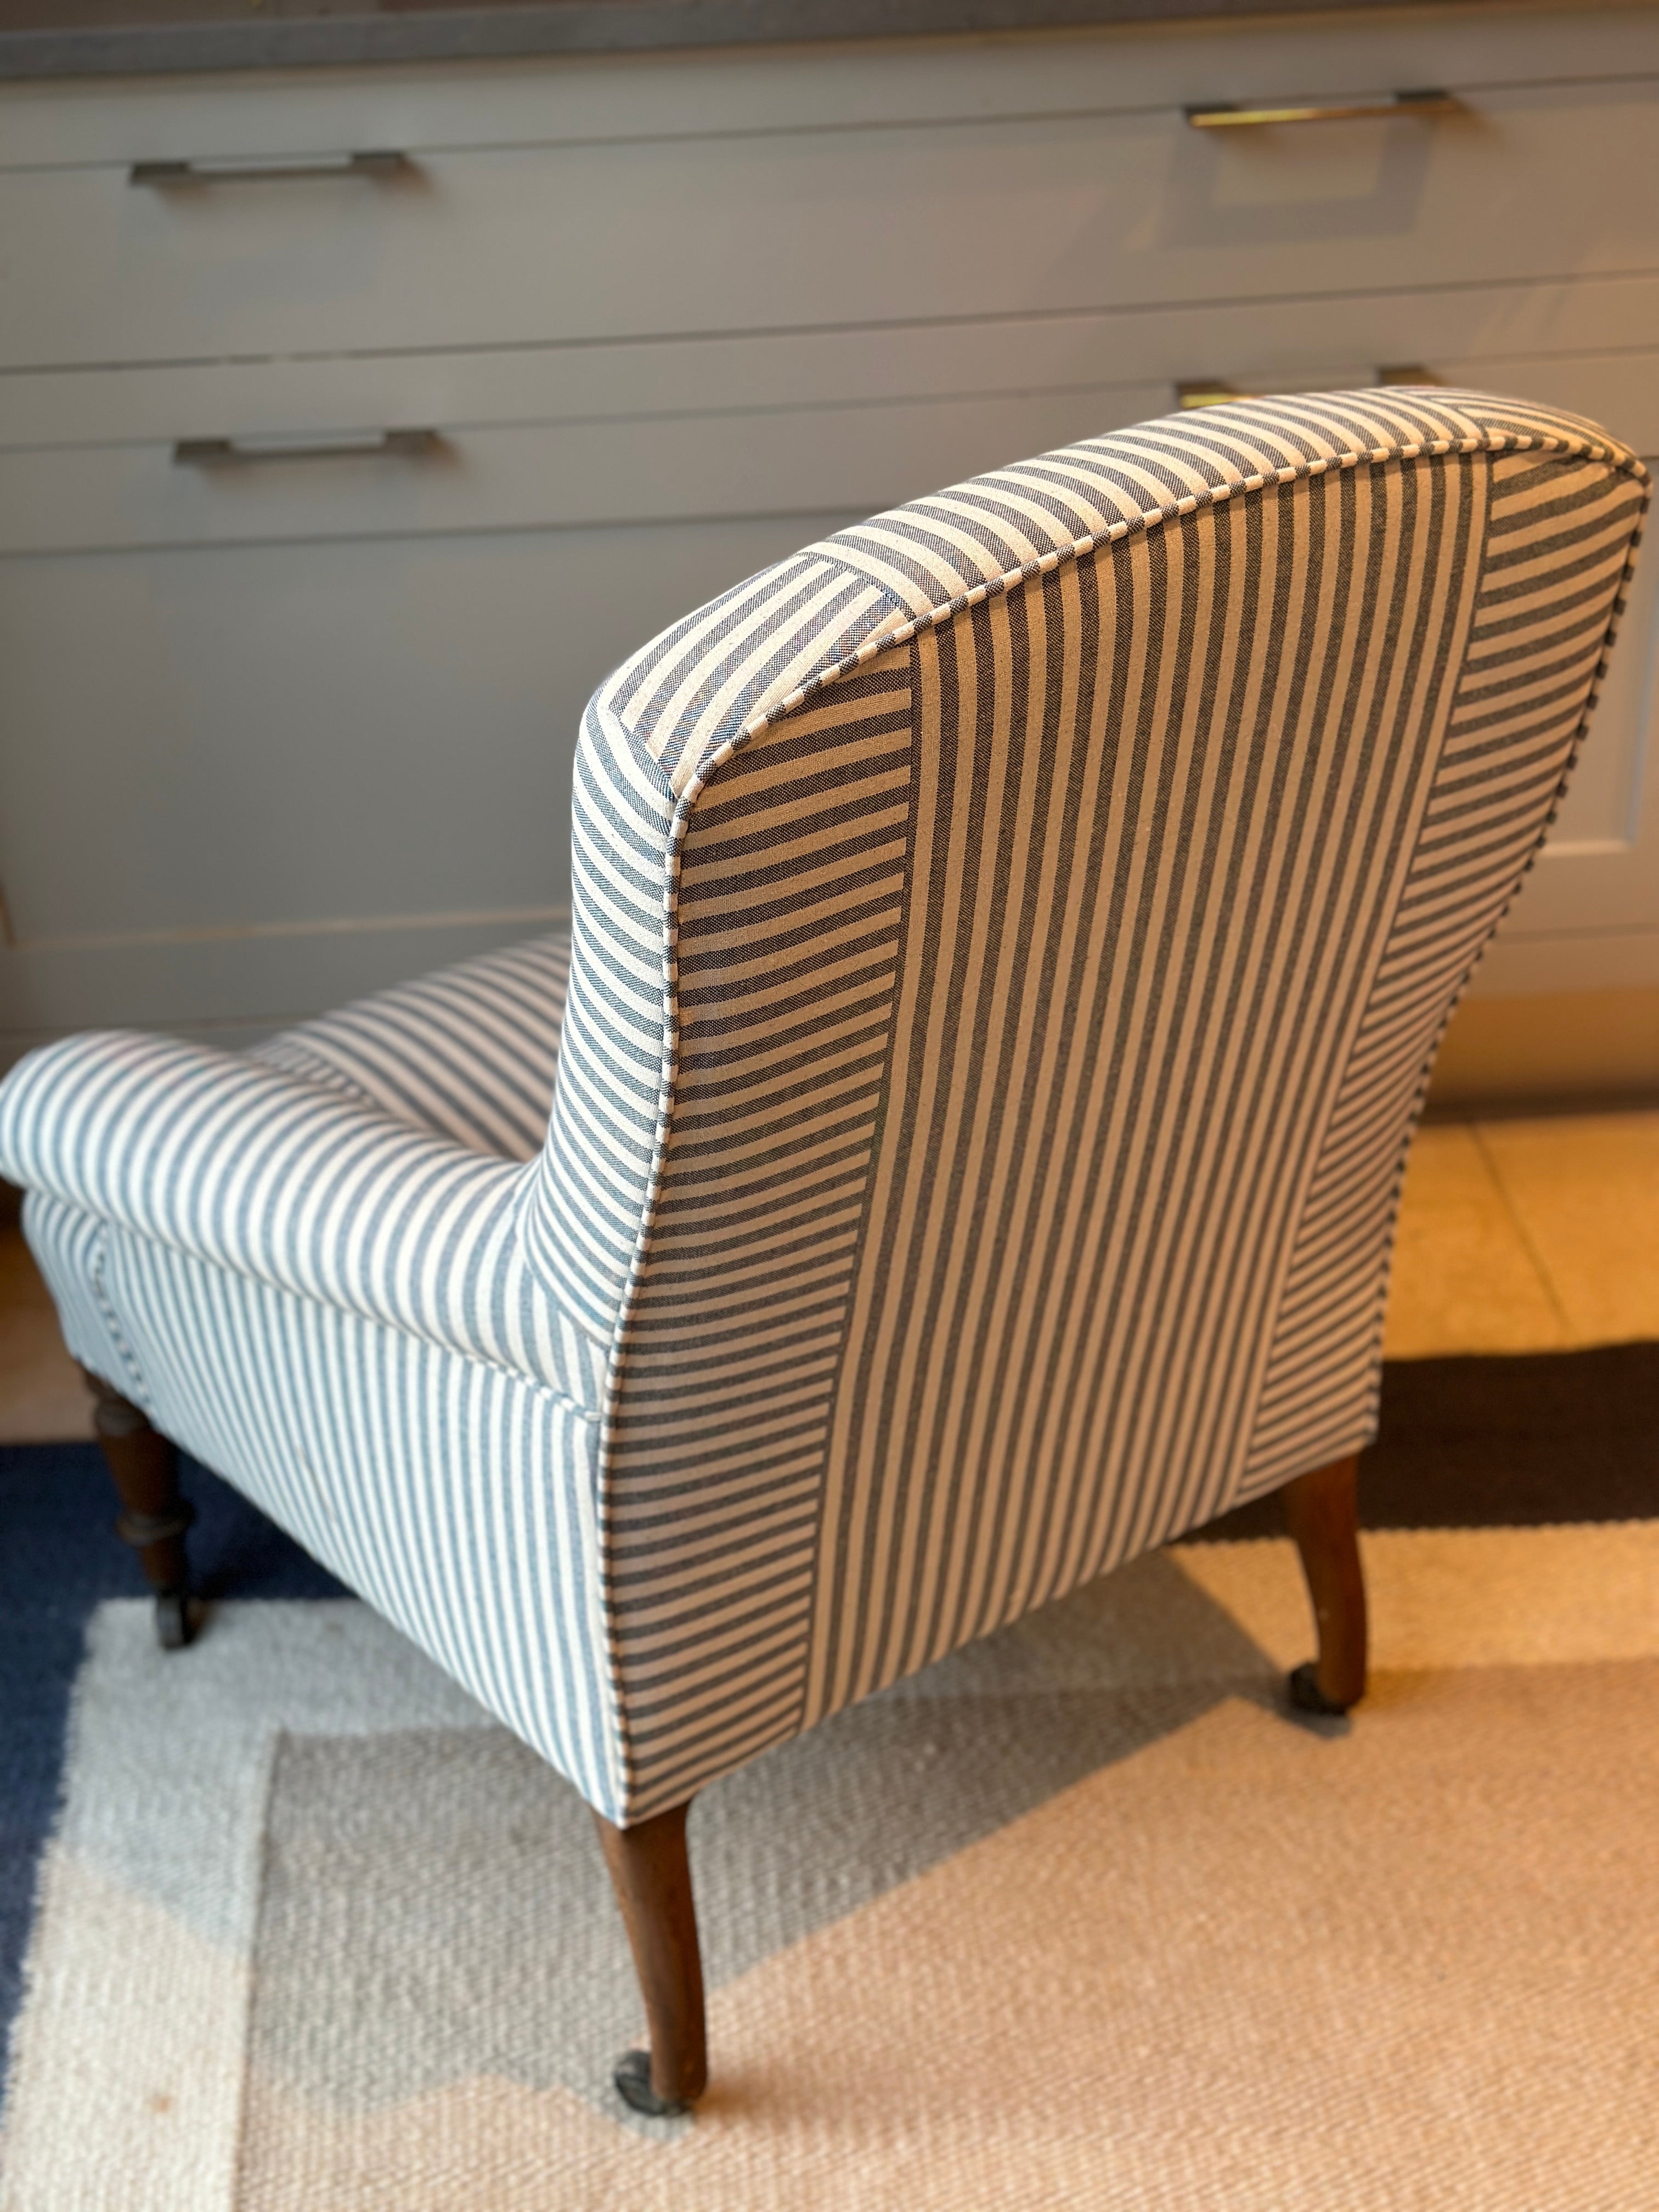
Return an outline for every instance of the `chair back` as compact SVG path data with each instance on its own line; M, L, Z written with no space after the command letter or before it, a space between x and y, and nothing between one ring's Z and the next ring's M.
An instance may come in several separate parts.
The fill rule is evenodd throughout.
M577 760L574 971L549 1146L528 1228L539 1263L612 1342L599 1509L631 1812L637 1818L805 1724L1231 1505L1363 1445L1374 1431L1387 1261L1406 1149L1448 1014L1541 842L1584 726L1625 586L1645 493L1640 464L1595 427L1538 408L1459 392L1392 389L1226 404L1075 445L876 517L743 584L636 654L593 700Z

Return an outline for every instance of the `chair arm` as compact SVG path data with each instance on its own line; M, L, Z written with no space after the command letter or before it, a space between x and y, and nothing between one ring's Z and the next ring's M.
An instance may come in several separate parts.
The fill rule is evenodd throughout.
M0 1172L124 1229L212 1264L511 1370L568 1394L568 1363L559 1352L560 1317L522 1257L517 1228L528 1169L470 1151L404 1125L349 1097L242 1056L159 1036L94 1031L31 1053L0 1088Z

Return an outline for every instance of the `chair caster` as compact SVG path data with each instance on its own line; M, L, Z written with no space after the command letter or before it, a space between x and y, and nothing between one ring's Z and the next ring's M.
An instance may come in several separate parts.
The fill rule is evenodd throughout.
M613 2073L614 2084L623 2102L634 2112L653 2118L678 2118L687 2114L693 2109L690 2101L660 2097L652 2087L650 2052L636 2049L627 2051L618 2061Z
M155 1626L158 1643L164 1650L177 1650L186 1647L192 1638L187 1594L183 1591L165 1591L156 1595L155 1608Z
M1315 1662L1309 1662L1297 1666L1288 1674L1286 1686L1290 1705L1297 1711L1320 1717L1329 1718L1345 1718L1351 1709L1347 1704L1335 1702L1327 1698L1319 1686L1317 1668Z

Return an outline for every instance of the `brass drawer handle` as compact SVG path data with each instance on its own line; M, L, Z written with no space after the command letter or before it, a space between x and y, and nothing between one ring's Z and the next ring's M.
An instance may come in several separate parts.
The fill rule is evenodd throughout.
M1463 112L1463 104L1456 97L1439 88L1401 91L1378 100L1334 103L1298 102L1251 106L1225 102L1188 106L1184 112L1188 126L1201 130L1254 128L1356 119L1389 118L1402 116L1425 118Z
M410 172L415 165L402 151L388 149L283 158L212 157L198 160L140 161L129 169L129 184L162 190L206 185L216 183L347 177L384 181Z
M172 449L174 464L206 468L284 461L306 461L337 458L390 457L418 458L433 453L442 443L438 432L429 428L409 428L364 434L356 432L299 438L288 435L189 439L178 441Z
M1175 387L1178 407L1182 410L1200 409L1234 401L1271 397L1274 394L1238 386L1219 378L1179 380ZM1382 367L1374 373L1376 386L1418 387L1436 386L1441 381L1430 369L1419 364Z

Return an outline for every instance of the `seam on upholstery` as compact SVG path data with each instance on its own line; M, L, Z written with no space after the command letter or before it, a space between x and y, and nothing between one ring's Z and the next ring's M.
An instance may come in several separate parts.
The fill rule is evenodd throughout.
M1603 635L1596 666L1543 826L1489 932L1456 985L1445 1015L1428 1049L1408 1112L1406 1134L1395 1165L1386 1216L1384 1256L1370 1324L1379 1346L1385 1321L1406 1175L1438 1053L1453 1019L1492 943L1534 868L1562 804L1598 700L1623 616L1652 495L1650 483L1646 489ZM1566 458L1598 460L1613 471L1647 483L1648 472L1641 462L1615 463L1604 448L1572 451L1565 441L1550 441ZM1378 1429L1381 1390L1380 1370L1370 1386L1366 1432L1358 1448L1374 1442ZM1266 1492L1243 1489L1229 1504L1249 1503ZM1506 450L1525 449L1512 441ZM1283 1478L1276 1477L1268 1488L1277 1487Z
M123 1224L101 1220L95 1292L111 1322L118 1346L131 1364L132 1356L103 1290L102 1277L111 1227L136 1243L169 1254L234 1281L247 1282L277 1297L338 1315L371 1328L380 1328L541 1392L584 1421L597 1422L597 1409L584 1406L538 1376L459 1346L410 1328L393 1318L366 1313L330 1299L301 1291L247 1270L226 1266L222 1261Z
M1329 1119L1310 1161L1298 1212L1289 1230L1285 1248L1286 1269L1279 1282L1272 1324L1264 1339L1267 1354L1243 1434L1243 1449L1237 1483L1217 1510L1222 1514L1280 1487L1287 1478L1280 1468L1273 1471L1271 1482L1254 1490L1249 1481L1252 1449L1260 1430L1263 1395L1272 1373L1272 1354L1278 1338L1295 1258L1307 1222L1310 1197L1343 1097L1344 1081L1340 1075L1331 1095ZM1433 1057L1450 1018L1449 1013L1436 1037L1408 1109L1404 1139L1395 1166L1392 1189L1386 1212L1386 1249L1382 1287L1370 1323L1377 1343L1386 1308L1388 1270L1391 1262L1406 1166L1416 1131ZM1480 586L1490 556L1492 489L1489 467L1468 631L1465 635L1460 678L1447 700L1437 752L1425 779L1421 804L1425 814L1442 771L1466 672ZM1349 1042L1349 1060L1364 1030L1365 1008L1371 1001L1400 919L1396 902L1394 925L1380 943L1355 1030ZM1357 1432L1352 1449L1363 1449L1376 1439L1380 1401L1380 1377L1373 1374L1362 1413L1363 1433ZM1484 942L1453 998L1454 1006L1486 947ZM1401 896L1409 885L1412 874L1408 865L1400 885Z
M700 791L742 742L799 708L807 699L890 650L908 643L927 628L939 628L994 596L1008 592L1107 546L1175 522L1243 494L1254 494L1360 466L1384 466L1421 459L1484 452L1495 455L1528 451L1595 461L1645 483L1649 474L1638 456L1619 454L1596 441L1491 431L1460 440L1428 441L1346 453L1254 475L1144 510L1138 515L1085 536L907 619L897 629L870 639L850 655L812 678L721 744L695 773L685 791L688 799ZM1598 687L1606 665L1605 649L1595 681Z
M104 1318L118 1357L125 1363L130 1383L146 1401L150 1396L135 1355L104 1285L111 1225L106 1219L98 1218L95 1257L89 1273L93 1297Z
M629 1332L651 1240L650 1231L665 1170L667 1134L678 1074L679 1029L677 997L679 858L686 820L702 781L696 776L674 804L663 861L664 933L661 976L662 1046L651 1156L637 1230L610 1339L596 1456L595 1501L604 1650L611 1677L615 1729L605 1747L619 1825L627 1826L632 1784L630 1733L626 1700L622 1692L623 1648L611 1579L612 1559L608 1517L613 1491L614 1441Z
M614 1749L617 1770L612 1778L620 1818L625 1826L631 1765L626 1703L620 1692L622 1648L611 1583L611 1554L607 1539L607 1513L612 1494L615 1424L622 1393L630 1329L651 1243L651 1228L665 1171L667 1137L679 1076L680 1026L678 1003L679 914L678 892L682 850L691 810L717 768L731 757L744 739L766 728L769 718L762 715L738 733L693 773L672 807L663 860L663 927L660 1001L663 1043L659 1066L657 1108L650 1162L634 1246L618 1299L610 1340L596 1455L595 1493L605 1650L611 1667L617 1725ZM903 615L903 605L888 586L874 587L896 614ZM857 655L825 676L863 665ZM631 740L639 742L632 724L616 717Z
M921 679L920 651L913 639L910 644L909 781L905 827L905 895L895 961L895 984L884 1048L879 1100L871 1130L868 1160L846 1301L836 1340L835 1376L827 1407L825 1449L812 1509L813 1536L811 1552L811 1603L799 1656L799 1676L793 1735L799 1735L810 1725L814 1653L818 1645L816 1611L823 1561L829 1485L824 1478L847 1378L848 1348L856 1301L851 1293L857 1279L858 1256L865 1248L878 1178L876 1168L892 1108L900 996L919 908L927 902L915 890L914 872L921 785Z
M1458 440L1439 440L1350 452L1267 472L1162 504L957 594L875 639L802 685L769 712L757 715L710 754L688 782L675 819L671 851L670 900L677 890L684 815L743 744L794 713L843 678L866 668L882 654L910 646L926 630L944 629L993 597L1024 588L1069 562L1229 501L1364 465L1378 469L1413 461L1483 453L1493 458L1527 451L1564 461L1589 460L1644 484L1641 514L1644 517L1652 495L1648 471L1640 459L1591 439L1490 431ZM1544 828L1494 927L1494 933L1512 906L1559 811L1604 679L1643 532L1638 520L1589 693ZM1384 1305L1406 1164L1439 1045L1487 946L1489 936L1464 975L1424 1067L1398 1169L1389 1218L1389 1267L1385 1267L1380 1296ZM678 916L672 903L669 916L671 957ZM1373 1384L1371 1418L1374 1432L1378 1389ZM656 1160L648 1206L656 1195Z
M330 1094L346 1097L369 1109L385 1115L388 1112L384 1103L357 1082L336 1070L331 1064L308 1048L293 1048L279 1057L257 1050L246 1054L283 1074Z
M547 1300L550 1307L587 1342L597 1347L611 1347L615 1332L606 1333L597 1328L573 1305L560 1304L528 1256L524 1261L531 1280ZM536 1188L536 1172L540 1165L540 1155L524 1164L519 1191L512 1209L512 1236L520 1254L526 1255L525 1217L533 1206ZM598 1409L587 1408L588 1417L593 1418Z

